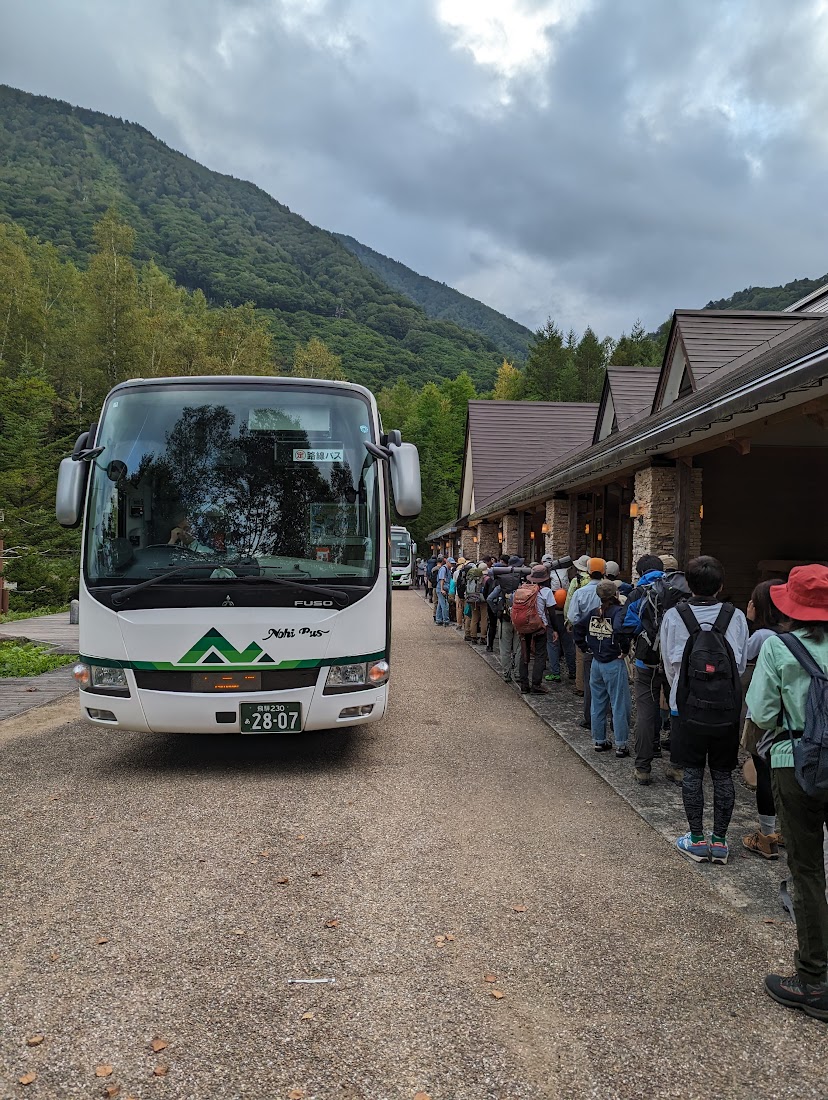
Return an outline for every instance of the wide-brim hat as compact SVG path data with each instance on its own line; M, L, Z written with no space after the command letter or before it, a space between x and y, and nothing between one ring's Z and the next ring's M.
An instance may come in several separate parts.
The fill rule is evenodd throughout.
M828 566L814 564L792 568L787 583L773 586L769 589L769 595L772 602L784 615L799 621L828 621Z
M530 583L539 584L548 584L550 580L550 574L547 568L543 565L535 565L531 570L527 578Z
M590 558L589 554L585 554L574 561L574 567L580 572L586 572L588 569Z
M509 559L508 566L515 567L522 567L525 562L524 558L517 555L512 555Z

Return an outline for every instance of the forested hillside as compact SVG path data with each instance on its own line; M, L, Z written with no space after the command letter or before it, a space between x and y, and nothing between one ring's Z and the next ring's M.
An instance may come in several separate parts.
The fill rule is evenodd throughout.
M487 337L501 348L514 360L522 362L526 359L533 336L530 330L488 306L442 283L421 275L399 262L377 252L349 236L335 234L338 240L368 268L375 273L389 286L415 302L432 318L450 321Z
M94 225L113 206L135 231L135 259L152 260L184 289L202 291L209 306L253 304L266 312L272 333L275 364L291 364L296 344L318 336L341 360L348 377L375 388L404 377L414 384L454 377L466 369L479 387L490 386L504 353L491 341L448 321L435 320L372 273L330 233L318 229L250 183L213 172L166 146L141 126L89 110L0 86L0 218L22 225L28 232L56 245L61 255L84 267L94 247Z
M772 287L750 287L735 293L728 298L708 302L704 309L726 310L724 309L780 311L784 310L819 287L828 283L828 274L816 279L798 279L783 285Z

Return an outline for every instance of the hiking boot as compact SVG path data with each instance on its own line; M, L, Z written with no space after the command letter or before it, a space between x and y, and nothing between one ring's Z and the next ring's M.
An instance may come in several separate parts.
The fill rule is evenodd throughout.
M493 647L487 645L486 648L486 652L489 653L493 653L494 651Z
M744 847L748 850L760 855L766 859L770 860L774 860L778 859L778 844L776 834L765 834L758 830L743 838L742 842Z
M594 743L594 751L601 753L609 751L612 749L612 745L609 741L600 742Z
M727 864L729 856L729 848L726 842L722 840L713 840L711 837L710 848L710 863L723 865Z
M684 835L676 840L676 848L684 855L696 862L710 862L710 846L706 838L699 841L693 841L692 832L688 832Z
M626 744L624 745L616 746L615 751L615 756L618 758L630 757L630 753L629 749Z
M584 690L576 688L574 690L574 694L579 697L584 697Z
M545 682L561 683L561 676L558 674L547 673L545 676Z
M665 778L670 782L680 785L682 785L684 773L682 768L680 768L670 765L665 770Z
M765 978L765 990L773 999L787 1007L798 1009L815 1018L828 1021L828 987L825 983L817 984L806 984L797 974L787 977L771 974Z
M550 689L541 684L531 686L531 694L545 695L550 693Z
M650 771L646 771L641 769L634 769L634 776L636 783L643 786L650 785L652 780Z
M591 722L583 719L578 722L579 726L584 729L591 729Z
M530 693L530 687L528 683L522 683L519 685L521 694L526 694Z

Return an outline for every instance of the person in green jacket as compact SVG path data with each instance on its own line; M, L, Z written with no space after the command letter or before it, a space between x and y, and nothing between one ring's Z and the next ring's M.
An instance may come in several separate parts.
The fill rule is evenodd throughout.
M805 706L812 679L777 635L770 637L762 645L746 700L753 721L761 729L777 732L770 749L771 780L778 816L784 833L793 885L798 949L795 955L796 973L789 977L771 974L765 978L765 991L781 1004L804 1011L808 1015L828 1022L828 910L822 829L828 824L828 789L810 796L798 783L794 769L793 744L789 733L805 729ZM792 569L787 584L776 585L769 590L770 599L783 616L792 621L789 629L805 646L818 665L828 674L828 566L810 565Z

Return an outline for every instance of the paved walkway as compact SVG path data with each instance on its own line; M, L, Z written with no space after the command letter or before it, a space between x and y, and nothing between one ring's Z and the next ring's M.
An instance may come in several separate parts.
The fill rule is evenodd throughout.
M38 707L76 691L77 686L72 676L71 664L55 670L32 677L0 678L0 721L22 713L34 707Z
M14 640L19 641L30 641L49 646L57 653L76 654L78 650L79 638L79 626L69 624L69 610L58 614L35 617L0 624L0 641Z
M87 1097L103 1092L94 1067L112 1065L105 1083L127 1096L188 1100L304 1097L308 1100L411 1100L420 1091L437 1100L825 1100L828 1060L825 1026L774 1004L760 990L768 967L791 968L792 931L736 908L676 853L456 637L434 627L415 593L394 593L391 707L379 725L289 738L163 737L103 729L76 720L50 730L31 723L0 743L0 879L5 887L5 966L0 968L0 1096L17 1097L19 1076L34 1071L33 1097ZM322 984L292 984L312 977L336 980ZM25 1039L37 1032L45 1041L29 1048Z

